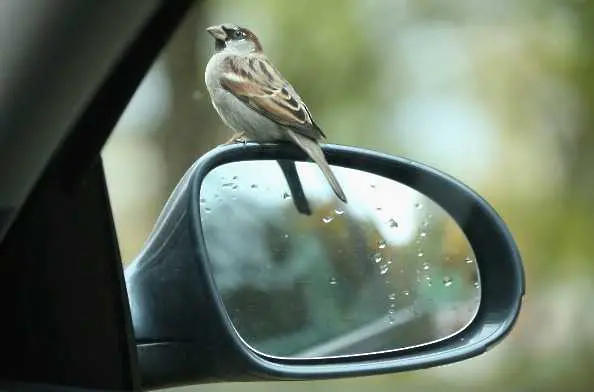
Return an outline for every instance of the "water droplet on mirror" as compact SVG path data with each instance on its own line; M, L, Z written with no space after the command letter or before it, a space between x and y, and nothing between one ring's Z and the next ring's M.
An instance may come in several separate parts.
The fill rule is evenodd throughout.
M206 200L205 198L200 198L200 203L203 204L207 201Z
M332 222L334 218L330 216L325 216L327 217L322 218L323 223L328 223Z
M286 192L284 192L282 196L283 199L287 199L291 198L290 194Z
M396 228L398 227L398 223L392 218L390 219L389 219L387 223L390 228Z
M429 221L426 220L422 222L422 226L424 227L428 227L429 225Z
M337 281L335 277L331 277L329 280L329 284L332 285L336 285L337 283Z
M236 190L240 187L237 185L233 185L232 188L232 190Z
M416 209L420 209L422 208L422 204L417 202L417 203L414 204L414 206Z
M424 255L424 253L422 252L420 252L416 255L419 257L423 257Z
M420 233L420 237L423 238L425 238L427 235L427 233L423 231Z
M447 276L443 278L443 283L445 287L450 287L453 283L453 281L451 277Z
M426 262L424 264L423 262L422 269L426 271L430 269L430 264Z
M410 293L409 290L403 290L401 291L402 295L409 296Z
M373 183L369 185L371 186L370 187L373 189L377 188L375 187L377 186Z
M235 184L231 182L226 182L228 183L223 183L222 186L223 188L227 188L232 186Z
M396 320L396 314L395 316L396 311L393 309L389 309L388 312L388 320L390 324L394 324Z
M477 281L474 282L474 287L476 288L480 288L480 283Z
M390 293L388 296L388 299L392 301L394 301L396 299L397 295L395 292L394 293Z
M334 211L336 215L342 215L344 214L344 210L339 208L336 208Z
M383 240L379 240L377 245L379 249L383 249L386 248L386 242Z
M473 263L473 259L469 257L467 257L463 260L468 264L472 264Z
M372 257L375 263L380 263L383 259L383 258L382 254L378 252L379 253L375 253Z
M286 239L290 238L289 237L289 234L285 233L284 235L283 233L283 238Z
M206 207L204 210L206 213L210 213L211 212L211 208Z
M259 188L258 187L258 185L256 184L251 184L250 188L251 187L253 189Z
M389 270L389 266L386 264L382 264L380 267L380 273L381 275L385 275Z
M386 264L390 265L394 262L390 259L386 261Z
M236 176L238 175L234 176L233 175L232 180L238 180L238 176Z

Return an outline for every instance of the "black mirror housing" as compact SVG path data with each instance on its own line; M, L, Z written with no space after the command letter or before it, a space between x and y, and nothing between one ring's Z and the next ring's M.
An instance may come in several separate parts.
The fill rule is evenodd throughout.
M443 365L480 355L503 339L511 330L519 313L525 288L524 275L520 254L505 223L485 200L459 181L437 170L413 161L357 148L333 145L322 146L328 161L332 165L356 169L389 178L421 192L443 208L458 224L474 250L480 276L482 293L478 312L471 322L457 334L433 343L399 350L332 358L292 359L270 357L254 351L240 338L224 308L214 280L204 238L199 205L202 180L214 167L231 162L257 160L282 160L307 161L305 154L295 146L284 144L257 144L250 143L216 148L198 160L184 175L165 206L143 250L125 271L143 385L147 388L222 381L277 380L302 380L357 376L397 372Z

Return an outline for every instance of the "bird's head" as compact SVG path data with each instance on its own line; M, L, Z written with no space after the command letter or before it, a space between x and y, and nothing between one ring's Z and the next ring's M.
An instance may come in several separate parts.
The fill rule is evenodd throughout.
M235 24L226 23L209 27L205 30L215 39L215 48L217 52L227 49L237 51L242 53L263 51L259 40L253 32L246 28L235 25Z

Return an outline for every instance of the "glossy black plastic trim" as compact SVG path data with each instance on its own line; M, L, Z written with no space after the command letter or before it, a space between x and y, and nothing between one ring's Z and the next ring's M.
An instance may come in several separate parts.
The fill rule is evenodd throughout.
M189 182L189 227L197 254L195 270L190 271L201 291L200 316L209 326L207 336L183 341L163 340L139 345L139 358L143 376L147 375L150 381L142 384L146 387L151 387L198 382L226 381L319 379L377 374L432 367L466 359L483 353L506 336L514 325L521 306L525 286L523 269L519 252L503 220L483 198L459 181L431 167L406 159L352 147L325 145L323 149L330 164L362 170L395 180L421 192L443 207L459 224L473 247L480 272L482 295L480 308L474 320L461 332L447 339L419 347L386 352L325 359L283 359L261 355L249 348L237 335L229 319L215 285L202 232L199 203L201 184L206 175L217 166L234 161L287 159L298 161L307 161L305 154L296 147L288 144L249 144L217 147L204 156L194 165ZM161 356L177 366L168 373L167 366L148 365L148 359L158 347ZM195 365L204 363L205 356L214 355L210 370ZM189 365L184 369L183 363L175 358L184 358ZM153 374L158 369L160 375Z

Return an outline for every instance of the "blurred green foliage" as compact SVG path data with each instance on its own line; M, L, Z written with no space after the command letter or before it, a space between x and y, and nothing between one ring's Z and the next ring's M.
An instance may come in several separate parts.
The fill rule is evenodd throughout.
M161 190L161 203L189 165L202 153L227 139L230 135L210 105L203 83L203 70L213 47L203 29L211 24L229 21L251 27L260 37L267 53L301 94L332 143L351 144L405 156L427 163L458 177L485 196L508 223L520 247L527 272L528 293L520 319L513 333L499 346L480 357L442 368L371 378L298 383L266 383L188 387L184 391L360 390L487 391L513 390L532 391L589 391L594 381L590 366L594 353L594 313L590 312L594 289L594 241L590 238L594 220L594 73L594 2L589 0L482 0L436 1L388 0L340 1L219 0L206 2L192 13L163 53L172 90L173 109L156 134L150 136L163 152L167 166L166 186ZM137 251L143 242L129 242L135 237L120 230L120 242ZM130 230L148 233L150 226L141 225Z

